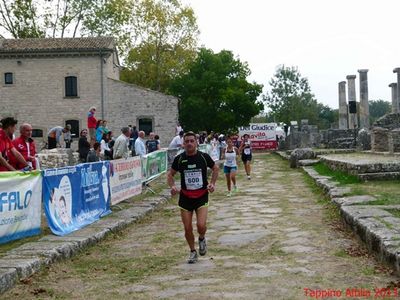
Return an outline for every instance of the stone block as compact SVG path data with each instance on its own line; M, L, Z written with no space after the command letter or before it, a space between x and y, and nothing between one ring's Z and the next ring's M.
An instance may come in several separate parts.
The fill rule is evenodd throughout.
M8 268L6 269L0 268L0 294L5 292L13 287L17 282L18 278L18 274L16 269L14 268Z
M39 271L42 265L41 259L37 257L27 258L17 258L5 256L5 257L0 258L0 269L8 269L13 268L17 270L17 272L19 279L23 279L28 277L35 273L35 272Z

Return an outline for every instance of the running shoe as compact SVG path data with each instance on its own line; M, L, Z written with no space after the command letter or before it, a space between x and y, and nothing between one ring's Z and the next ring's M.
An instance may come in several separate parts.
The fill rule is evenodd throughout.
M191 251L189 256L188 261L189 264L193 264L197 262L198 261L198 257L197 252L196 250L192 251Z
M203 256L206 254L207 250L206 238L205 240L205 238L202 240L199 239L199 253L202 257Z
M247 175L247 179L250 180L251 180L251 176L249 175Z
M233 188L233 192L235 193L239 192L239 190L235 185Z
M226 196L229 197L233 196L232 195L231 191L230 193L229 191Z

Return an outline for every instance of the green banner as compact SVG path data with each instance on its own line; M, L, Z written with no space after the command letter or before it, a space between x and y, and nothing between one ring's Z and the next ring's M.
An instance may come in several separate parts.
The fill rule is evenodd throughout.
M143 178L145 182L151 180L167 171L167 151L165 150L159 150L154 152L153 152L146 155L142 157L142 172Z

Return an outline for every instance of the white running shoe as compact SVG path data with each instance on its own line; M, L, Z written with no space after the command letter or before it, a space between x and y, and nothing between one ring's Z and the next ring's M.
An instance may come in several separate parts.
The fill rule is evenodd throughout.
M205 255L207 251L207 247L206 238L205 238L202 240L199 239L199 252L200 256L204 256Z
M250 180L251 180L251 176L249 175L247 175L247 179Z
M190 264L193 264L197 262L198 261L198 257L197 252L195 249L194 251L190 251L190 254L187 262Z
M232 195L231 191L230 193L229 191L226 196L229 197L233 196Z

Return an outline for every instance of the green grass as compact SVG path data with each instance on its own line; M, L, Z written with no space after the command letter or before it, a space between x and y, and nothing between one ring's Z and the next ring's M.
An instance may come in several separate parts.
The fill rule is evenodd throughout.
M334 180L338 182L342 185L358 183L362 182L361 181L357 176L351 175L344 172L335 170L331 170L328 166L321 162L319 162L313 166L316 171L321 175L330 177Z
M393 215L394 217L399 218L400 218L400 209L384 209Z
M388 198L381 198L376 200L364 203L360 203L357 205L396 205L400 204L400 199Z

